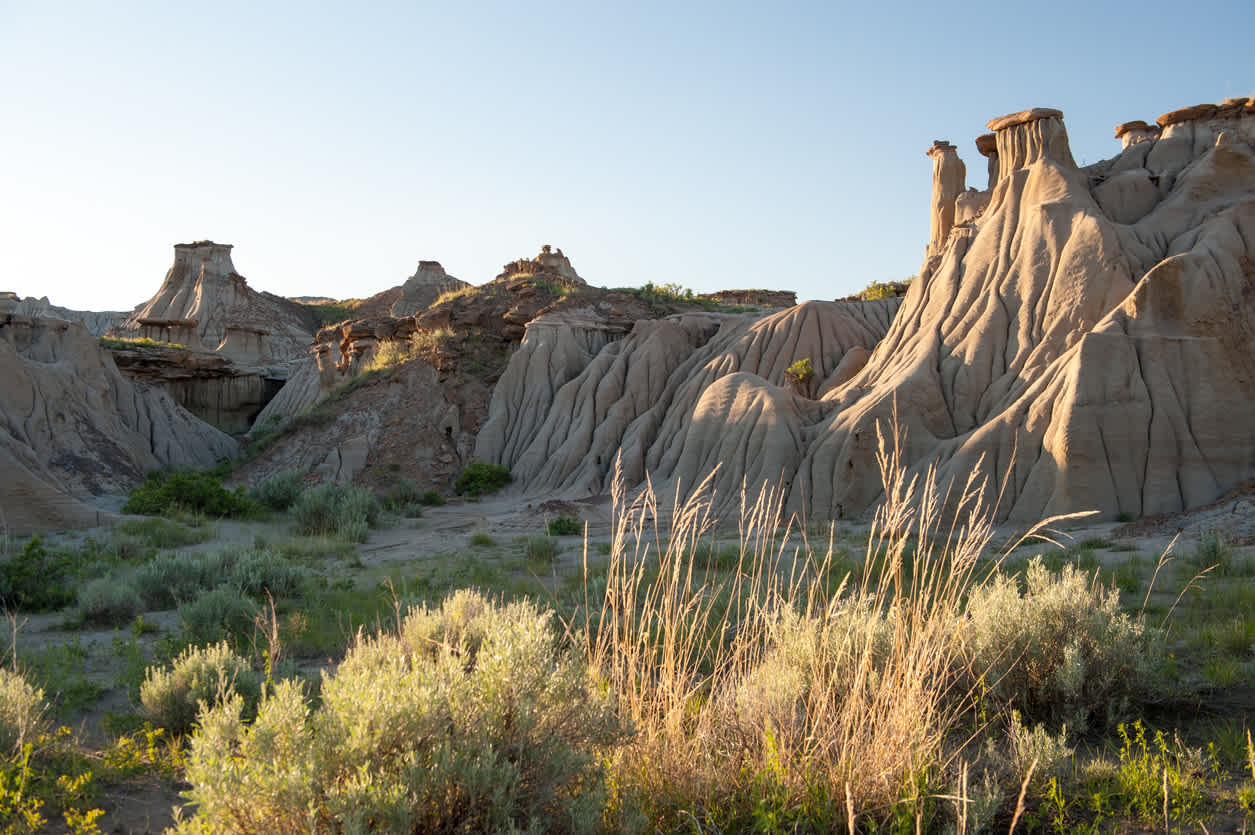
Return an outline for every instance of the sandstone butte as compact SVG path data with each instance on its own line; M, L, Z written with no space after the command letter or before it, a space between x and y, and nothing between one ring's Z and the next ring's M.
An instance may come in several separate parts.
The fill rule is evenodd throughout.
M466 287L434 262L423 262L406 284L369 299L361 318L316 333L308 308L249 288L230 263L230 247L206 241L176 246L174 263L157 295L130 314L80 314L50 309L19 312L20 299L0 293L0 460L12 475L0 492L0 524L11 530L86 524L96 517L87 496L126 488L153 466L202 466L234 453L236 443L183 409L170 395L202 414L207 390L223 415L261 422L294 414L361 368L380 344L444 326L472 328L489 315L503 340L522 340L494 388L485 414L471 415L465 398L397 396L395 384L357 411L334 449L303 448L295 463L326 480L354 478L371 454L372 426L409 427L414 443L449 441L429 472L441 480L468 454L512 469L515 497L577 498L608 493L618 470L629 488L646 480L681 500L713 471L716 511L735 514L743 488L782 487L789 509L813 520L860 515L880 499L876 437L896 418L912 473L934 468L944 481L984 476L984 498L1000 519L1033 520L1055 513L1094 509L1107 518L1174 511L1203 504L1255 474L1255 306L1255 100L1236 99L1118 125L1119 154L1081 169L1072 158L1061 111L1039 107L991 120L975 143L989 170L984 188L969 188L957 146L938 140L927 151L933 166L930 237L918 278L903 299L806 303L766 314L688 313L633 321L611 303L545 308L528 298L527 274L539 271L568 287L587 287L560 250L509 264L492 285L515 292L500 311L429 305L441 292ZM86 328L183 344L198 355L127 364L128 378ZM404 375L401 386L438 389L442 381L428 366ZM206 390L210 353L233 364ZM787 371L799 359L812 360L814 376L797 381ZM249 373L278 389L254 402ZM180 388L177 368L194 366L200 379Z
M911 472L935 468L943 482L984 475L984 498L1001 519L1034 520L1060 512L1096 509L1106 518L1173 511L1204 504L1255 473L1255 213L1255 101L1245 99L1175 111L1149 123L1125 123L1116 131L1123 148L1113 158L1082 168L1072 158L1062 112L1041 107L993 119L975 144L990 161L987 188L966 190L957 148L939 140L927 152L933 162L932 232L919 277L900 303L809 303L761 318L687 315L638 326L620 340L549 316L533 321L494 392L489 418L477 440L476 455L512 469L517 492L570 498L607 492L618 461L629 487L646 479L683 499L717 466L715 508L734 512L743 486L781 485L790 510L815 520L862 514L883 494L876 463L877 433L897 415ZM803 394L786 379L785 369L800 357L813 359L816 374Z

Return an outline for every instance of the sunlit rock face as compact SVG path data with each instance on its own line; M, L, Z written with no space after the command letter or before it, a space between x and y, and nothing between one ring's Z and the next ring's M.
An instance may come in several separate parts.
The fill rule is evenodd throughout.
M307 353L315 328L311 313L304 306L272 294L254 291L235 269L231 257L232 245L201 241L176 245L174 261L157 293L110 333L116 336L134 337L165 322L185 329L176 335L190 347L212 351L225 350L241 362L264 362L294 359Z
M977 147L989 159L990 189L965 192L957 152L948 142L934 144L930 242L919 276L896 310L875 327L849 310L808 304L783 313L736 319L693 315L655 322L600 345L592 333L575 338L537 327L504 376L476 453L516 470L516 491L604 492L618 460L629 486L645 479L683 499L718 465L719 510L734 510L742 486L783 485L789 508L812 519L862 514L882 497L876 459L878 436L896 421L911 474L933 467L944 481L983 480L983 499L999 518L1030 520L1061 512L1097 509L1106 518L1177 510L1207 502L1255 473L1249 428L1255 424L1255 102L1242 99L1178 110L1121 132L1118 154L1082 169L1075 164L1061 111L1036 107L991 120ZM803 357L813 360L813 377L802 390L785 371Z

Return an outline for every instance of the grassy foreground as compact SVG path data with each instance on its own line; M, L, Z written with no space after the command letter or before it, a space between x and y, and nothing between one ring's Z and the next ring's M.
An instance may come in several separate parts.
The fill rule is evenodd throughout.
M1249 825L1255 805L1255 754L1243 719L1174 732L1181 703L1240 697L1249 689L1252 634L1248 616L1252 567L1215 543L1203 546L1175 572L1132 555L1110 570L1093 555L1106 542L1042 557L1025 543L1050 535L1043 524L1017 542L993 543L994 528L975 505L975 484L944 496L930 478L907 481L891 447L881 459L887 497L857 555L834 527L825 534L784 522L778 494L747 501L735 535L719 535L704 499L660 509L653 495L616 496L609 542L584 542L576 560L564 560L560 540L546 535L504 546L482 531L470 537L468 554L440 559L428 574L387 576L393 592L385 607L346 578L364 571L351 552L375 522L366 497L309 492L291 478L269 499L299 531L315 520L344 515L339 544L262 543L232 552L168 555L159 550L204 539L162 519L93 550L91 564L107 567L67 619L131 624L114 645L131 663L134 713L103 748L78 741L54 722L72 687L29 663L0 675L0 820L9 831L38 831L50 815L75 832L97 832L99 787L141 779L186 780L191 806L177 829L187 832L725 832L1234 831ZM137 651L149 617L176 604L182 627L145 656ZM374 612L332 635L324 614L364 605ZM42 577L60 557L27 546L26 573ZM1192 606L1209 571L1226 574L1225 594ZM32 582L22 605L61 606ZM53 669L77 664L77 638Z

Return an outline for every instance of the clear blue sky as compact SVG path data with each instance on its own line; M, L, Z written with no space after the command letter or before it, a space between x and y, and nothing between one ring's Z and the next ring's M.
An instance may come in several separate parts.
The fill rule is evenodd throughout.
M794 288L801 298L832 298L917 271L928 235L929 160L923 154L934 138L954 141L969 168L968 185L985 186L984 163L971 142L990 118L1037 105L1063 109L1075 156L1083 165L1115 154L1114 124L1228 96L1255 95L1255 3L890 3L360 3L131 3L0 2L0 287L84 309L128 309L156 292L178 242L207 238L234 245L235 265L255 288L288 295L365 296L401 282L422 258L440 260L451 274L478 284L546 242L561 247L591 284L612 286L673 282L699 290L738 287Z

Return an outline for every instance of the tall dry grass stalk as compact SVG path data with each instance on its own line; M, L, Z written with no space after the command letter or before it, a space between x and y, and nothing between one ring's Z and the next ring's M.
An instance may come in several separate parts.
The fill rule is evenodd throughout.
M616 479L612 549L599 621L589 624L587 654L591 672L612 692L636 731L633 742L616 753L612 780L624 803L636 803L653 819L718 810L725 823L767 800L777 808L853 829L856 817L882 818L903 812L916 819L949 762L960 717L970 706L970 680L955 673L962 648L960 622L963 597L975 582L976 561L993 536L992 521L979 505L980 484L974 475L955 496L938 490L934 472L909 479L896 443L880 435L878 459L886 493L871 530L867 564L882 567L836 581L832 543L823 554L789 544L792 522L781 525L783 494L777 489L742 498L739 563L731 574L699 568L693 552L714 527L706 485L672 509L669 531L660 530L655 495L650 485L631 503Z

